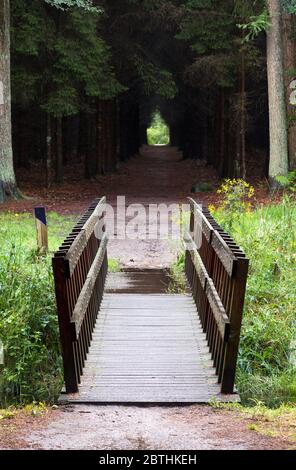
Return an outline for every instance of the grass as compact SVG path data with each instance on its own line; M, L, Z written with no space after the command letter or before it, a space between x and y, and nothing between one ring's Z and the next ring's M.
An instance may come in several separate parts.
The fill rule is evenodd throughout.
M21 214L9 212L7 213L0 213L0 232L1 254L2 255L4 249L4 245L9 246L22 246L26 251L30 250L35 251L37 245L36 238L36 232L34 220L32 214L23 213ZM54 252L65 236L67 236L76 221L76 217L71 215L67 216L61 216L55 213L51 213L47 214L49 233L49 250Z
M29 214L2 213L0 217L0 338L4 346L5 365L1 372L0 379L0 402L4 407L11 403L24 403L43 400L49 402L54 401L62 386L62 366L59 349L58 330L50 255L44 256L38 256L36 248L36 234L33 216ZM51 251L55 250L74 224L74 216L63 217L52 213L48 215L49 235L49 247Z
M276 407L283 403L296 402L296 268L296 204L291 200L287 200L278 205L263 206L251 211L246 211L240 214L230 214L226 212L216 212L215 216L224 227L229 230L236 241L243 248L250 260L250 269L241 339L241 344L238 365L237 384L243 402L247 404L254 399L261 401L270 407Z
M110 258L108 260L108 271L111 273L117 273L121 271L121 265L119 260Z
M177 261L172 264L168 272L169 282L168 289L168 293L175 294L182 294L186 293L188 289L187 282L184 269L184 254L178 257Z
M292 443L296 443L296 406L292 404L283 404L276 408L270 408L261 402L254 402L252 406L243 406L239 404L223 403L215 403L211 405L218 410L225 410L234 413L246 421L246 427L249 431L253 431L259 434L270 437L282 438Z

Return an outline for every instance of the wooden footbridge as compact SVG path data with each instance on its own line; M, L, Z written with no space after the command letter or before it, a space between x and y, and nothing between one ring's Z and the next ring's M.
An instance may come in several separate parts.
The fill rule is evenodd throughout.
M94 202L75 227L53 258L53 263L65 382L62 400L72 403L206 403L214 399L228 401L237 400L234 386L248 268L248 260L230 236L221 229L209 212L191 200L191 235L186 233L186 259L185 266L188 283L188 292L182 295L168 294L166 286L166 276L164 272L151 270L108 274L107 237L104 227L106 198ZM201 232L200 241L195 247L193 239Z

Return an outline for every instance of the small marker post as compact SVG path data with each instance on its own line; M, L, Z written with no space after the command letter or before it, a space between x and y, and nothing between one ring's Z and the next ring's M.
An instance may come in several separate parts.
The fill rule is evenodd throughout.
M37 234L37 243L40 253L46 253L48 250L48 230L46 216L46 211L44 207L36 207L34 210L34 214L35 218Z

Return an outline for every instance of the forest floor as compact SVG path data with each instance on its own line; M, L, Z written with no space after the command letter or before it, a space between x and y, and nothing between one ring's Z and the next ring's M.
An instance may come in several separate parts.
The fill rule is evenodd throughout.
M262 418L262 428L257 418L238 410L218 409L211 406L164 407L134 406L88 406L79 405L55 407L37 414L21 411L0 415L0 449L102 449L106 450L153 449L181 450L186 449L290 449L295 447L288 433L281 429L273 430ZM122 165L116 174L103 176L91 182L75 180L74 172L62 186L54 186L49 190L43 189L38 182L38 175L33 175L33 184L29 173L25 172L20 179L20 188L30 199L6 203L2 210L20 212L30 211L36 205L45 204L49 210L64 214L80 214L94 198L106 194L110 203L114 203L117 195L126 195L127 202L156 203L162 202L169 203L186 201L193 185L202 182L209 182L215 190L219 185L218 175L211 167L201 166L192 161L181 161L175 152L164 147L156 149L149 149L142 158L137 157ZM125 244L112 240L110 248L112 257L118 258L123 265L159 267L170 264L174 256L171 247L164 248L160 241L130 241ZM201 193L194 196L197 200L209 204L217 203L217 195L214 191L209 193ZM267 187L257 185L256 193L257 203L264 203L267 199Z
M145 147L142 156L135 156L127 162L120 164L118 169L115 173L95 177L92 181L83 179L83 165L79 163L68 164L65 168L64 184L53 184L49 190L45 186L45 169L37 165L32 165L30 169L17 169L17 176L19 187L25 198L18 201L9 201L1 206L1 211L12 211L21 212L30 211L37 205L45 205L47 209L62 214L79 214L96 198L105 195L112 204L118 195L125 195L128 202L149 201L177 202L185 201L194 185L202 183L208 183L212 186L213 191L199 193L195 195L197 200L205 204L213 204L219 200L216 191L221 181L216 171L211 167L198 160L181 160L175 150L165 146L161 147ZM256 190L254 204L270 203L267 181L256 178L251 181L254 185Z

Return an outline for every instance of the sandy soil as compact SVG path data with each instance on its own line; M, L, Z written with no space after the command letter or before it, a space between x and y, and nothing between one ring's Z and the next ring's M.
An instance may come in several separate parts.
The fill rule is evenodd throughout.
M206 406L175 407L89 406L78 405L74 407L62 407L36 418L25 416L21 413L15 419L2 421L0 425L0 449L82 450L237 450L276 450L292 449L293 445L286 440L280 438L266 437L248 429L252 423L252 419L243 418L234 412L219 410Z

